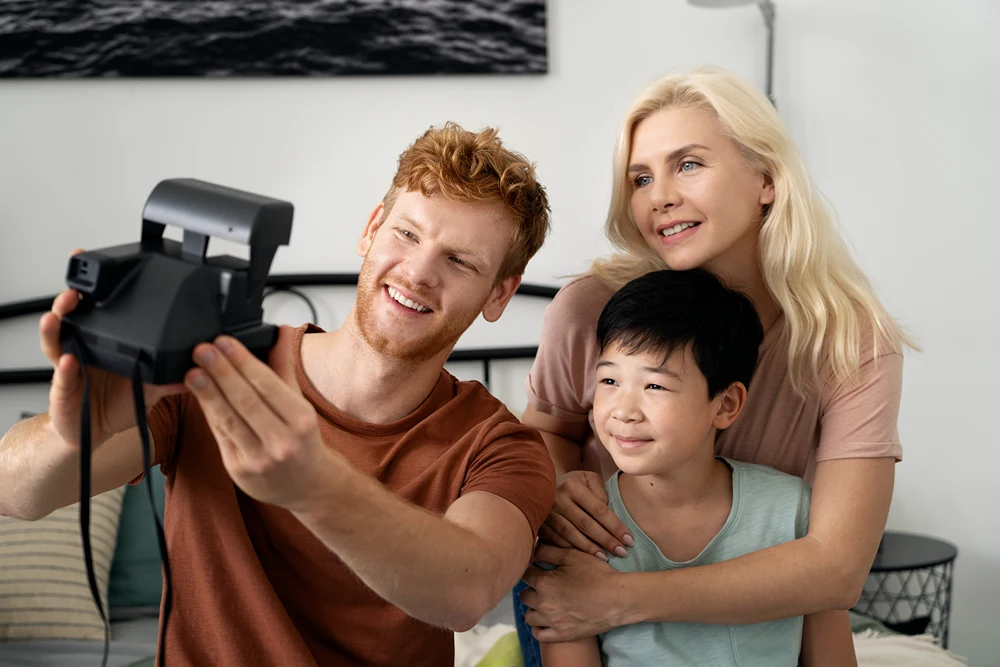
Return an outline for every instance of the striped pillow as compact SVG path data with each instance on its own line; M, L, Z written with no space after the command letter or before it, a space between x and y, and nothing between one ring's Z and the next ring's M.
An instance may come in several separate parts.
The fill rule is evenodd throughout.
M79 504L74 504L33 522L0 516L0 640L51 639L104 639L104 627L88 586L79 526ZM124 491L124 487L95 496L91 501L91 543L95 575L106 611L109 574L114 552Z

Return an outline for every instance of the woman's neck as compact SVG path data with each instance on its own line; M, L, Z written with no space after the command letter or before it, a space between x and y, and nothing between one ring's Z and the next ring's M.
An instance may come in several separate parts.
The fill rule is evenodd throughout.
M725 253L702 267L724 280L729 287L740 291L747 295L753 302L764 331L767 332L780 316L781 312L780 306L773 298L761 271L758 253L756 229L752 229L745 239L737 243Z

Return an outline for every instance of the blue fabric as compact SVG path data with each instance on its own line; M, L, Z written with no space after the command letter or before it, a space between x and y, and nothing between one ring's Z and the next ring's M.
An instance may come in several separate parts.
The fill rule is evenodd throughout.
M137 608L159 610L162 587L162 567L154 521L144 480L140 484L127 487L124 497L114 557L110 573L108 595L109 606L112 610ZM149 470L158 515L162 521L164 508L165 479L158 465Z
M532 634L529 626L525 623L524 616L527 607L520 601L520 593L529 587L524 581L519 581L513 590L513 603L515 624L523 658L526 667L542 667L542 663L539 644Z

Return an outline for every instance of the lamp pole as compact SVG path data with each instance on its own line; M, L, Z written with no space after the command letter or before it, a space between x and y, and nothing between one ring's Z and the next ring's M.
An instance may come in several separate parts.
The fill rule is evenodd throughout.
M774 42L774 26L776 14L775 7L772 0L759 0L758 5L764 20L767 30L766 74L766 87L765 91L768 98L776 108L776 102L773 93L773 64Z

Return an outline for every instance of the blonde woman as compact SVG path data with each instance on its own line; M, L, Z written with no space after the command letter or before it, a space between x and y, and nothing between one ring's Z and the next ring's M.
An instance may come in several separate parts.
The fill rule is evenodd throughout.
M598 634L614 627L643 622L745 624L853 606L857 601L885 525L893 489L894 465L902 455L897 429L905 335L880 303L838 236L775 109L761 93L731 73L714 69L656 79L641 93L625 119L615 150L612 197L605 232L622 253L594 264L590 273L563 287L546 312L540 349L527 383L529 405L523 420L541 430L560 477L556 502L539 537L557 546L540 546L535 560L557 564L555 571L528 570L517 610L540 641L565 641ZM716 453L736 460L766 465L803 478L814 487L807 537L717 564L652 573L619 574L604 561L628 550L633 539L609 509L603 483L616 468L594 435L592 407L599 351L595 331L598 315L614 291L631 279L656 269L684 270L704 267L751 298L765 329L751 394L739 421L717 437ZM538 665L538 647L518 617L526 663Z

